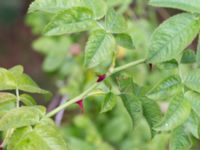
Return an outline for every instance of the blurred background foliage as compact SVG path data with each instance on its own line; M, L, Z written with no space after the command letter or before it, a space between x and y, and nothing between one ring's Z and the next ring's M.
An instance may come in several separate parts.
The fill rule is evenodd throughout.
M38 102L47 106L49 111L64 102L63 99L73 97L80 93L93 81L97 78L96 70L86 70L83 66L83 54L85 43L88 37L88 33L83 33L67 35L56 37L47 37L41 36L43 27L47 24L52 14L44 13L37 13L26 15L27 9L32 0L0 0L0 66L8 68L20 63L25 67L25 72L29 74L42 87L52 92L54 96L46 99L39 97ZM150 130L144 118L141 118L133 130L132 123L130 118L122 103L120 98L116 97L117 102L113 110L106 113L100 113L102 100L105 99L103 95L89 97L84 102L84 113L75 105L68 107L65 112L61 112L54 118L63 135L68 142L71 150L138 150L163 150L168 149L168 140L169 136L167 133L157 134L151 142L150 137ZM128 22L128 30L134 42L135 49L126 49L119 46L117 56L116 65L121 65L135 59L142 58L146 55L149 39L152 32L162 21L179 12L173 9L154 8L148 5L148 0L106 0L108 6L115 7L118 12L124 14ZM156 68L153 66L139 66L135 68L131 68L125 72L116 75L106 81L106 87L102 86L100 90L107 90L108 85L113 84L118 75L132 75L136 84L141 85L145 85L146 90L147 89L161 79L168 76L177 71L176 67L176 63L165 63ZM167 106L167 99L166 102L161 104L162 111L165 111ZM116 93L119 91L112 85L112 90ZM194 49L196 45L195 42L189 48ZM163 70L163 65L168 66L168 69ZM187 64L186 70L193 65ZM101 68L103 69L107 67L106 64Z

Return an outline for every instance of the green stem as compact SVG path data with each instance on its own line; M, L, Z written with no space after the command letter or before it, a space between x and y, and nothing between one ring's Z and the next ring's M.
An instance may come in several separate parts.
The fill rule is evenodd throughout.
M103 82L96 82L94 83L85 91L79 95L70 100L69 100L65 103L56 108L50 112L45 116L50 117L51 117L55 115L56 114L70 105L73 104L82 99L86 96L92 91L100 84ZM141 64L145 62L145 59L139 59L141 60L134 61L124 65L116 68L112 70L108 73L107 72L106 78L114 74L115 73L116 73L131 67L134 66Z
M20 102L19 91L17 87L16 92L16 98L17 96L16 101L16 107L19 108L20 106Z

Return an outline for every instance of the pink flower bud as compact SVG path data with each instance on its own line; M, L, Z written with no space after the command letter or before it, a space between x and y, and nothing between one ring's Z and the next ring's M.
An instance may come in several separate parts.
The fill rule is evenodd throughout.
M99 75L98 78L97 82L101 82L102 81L106 78L106 74L102 74L104 75Z
M82 99L76 102L77 106L78 105L82 112L84 112L83 101Z

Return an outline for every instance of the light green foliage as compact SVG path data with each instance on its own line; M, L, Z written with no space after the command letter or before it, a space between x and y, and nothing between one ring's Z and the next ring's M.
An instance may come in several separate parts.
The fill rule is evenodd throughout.
M52 121L48 118L43 118L40 122L33 127L27 126L29 127L20 128L14 131L13 135L8 145L8 150L36 150L34 149L41 150L55 150L53 149L62 150L68 150L68 148L65 142L61 137L56 128L56 127Z
M194 50L190 49L188 49L184 51L183 54L182 58L181 59L181 63L187 64L191 63L195 63L196 61L196 56L194 52Z
M14 128L18 128L30 125L34 125L38 123L44 114L45 113L44 110L46 108L39 106L28 107L23 106L25 107L17 108L13 109L6 113L0 120L0 130L6 130Z
M73 8L61 11L56 14L55 15L52 20L48 23L44 29L45 36L46 35L50 36L55 35L60 35L68 33L80 32L83 31L88 30L92 27L94 26L94 21L92 20L93 16L93 14L91 10L87 8L81 7L77 7Z
M102 104L101 111L99 112L103 113L106 112L110 110L112 110L116 103L116 98L114 94L110 92L111 93L106 94L106 96Z
M183 126L179 126L181 127L176 128L172 133L170 141L170 150L189 150L191 146L191 140L188 134L184 131L184 127Z
M200 70L198 69L194 70L193 70L187 73L183 78L184 78L183 81L186 86L192 90L197 91L195 92L200 92L200 83L199 85L200 77Z
M85 49L85 66L89 68L95 67L100 64L107 60L111 59L114 51L114 47L115 43L114 38L111 34L104 32L106 31L100 30L96 30L90 36Z
M31 96L27 94L24 94L20 95L20 101L22 102L27 106L32 106L37 104L34 98Z
M134 46L131 36L127 34L123 33L119 34L118 33L115 37L116 41L117 44L125 48L129 49L133 49L134 47Z
M159 63L170 60L177 57L192 41L195 38L199 31L200 21L199 22L199 17L193 14L186 13L182 13L177 15L170 18L160 25L154 32L151 38L150 43L148 58L148 61L152 63Z
M152 99L155 100L164 100L182 91L183 87L181 83L181 80L179 76L175 75L168 77L162 81L157 84L153 89L148 92L147 96Z
M168 131L172 130L180 125L185 122L188 118L190 113L191 107L190 103L186 100L182 94L178 94L180 95L175 96L171 101L168 109L166 114L165 115L164 119L155 127L155 130L160 131Z
M12 70L7 70L3 68L0 68L0 90L13 90L18 89L27 92L34 93L47 94L48 92L38 87L38 86L29 76L24 73L21 72L23 71L22 67L19 67L15 68L10 69Z
M125 20L122 15L121 15L114 11L116 10L112 9L109 9L107 13L105 18L105 22L106 30L111 33L122 33L126 31L127 29L127 25Z
M199 68L200 66L200 37L199 35L198 40L197 51L196 60Z
M149 4L155 6L159 7L163 7L174 8L179 9L190 12L196 13L200 13L200 0L194 0L190 1L184 0L150 0Z

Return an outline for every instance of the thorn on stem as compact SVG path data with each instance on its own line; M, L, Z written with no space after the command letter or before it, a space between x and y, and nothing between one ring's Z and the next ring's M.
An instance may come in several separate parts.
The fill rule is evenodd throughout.
M80 100L75 103L78 105L82 112L84 112L83 101L83 99Z
M105 80L106 76L106 74L102 74L104 75L98 75L97 83L98 82L103 82L101 81Z

